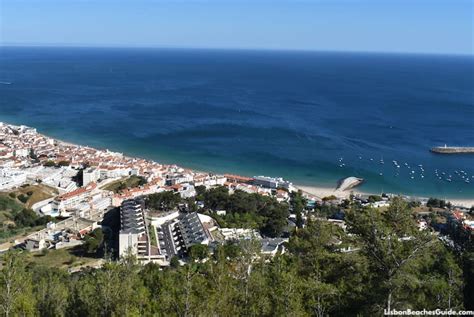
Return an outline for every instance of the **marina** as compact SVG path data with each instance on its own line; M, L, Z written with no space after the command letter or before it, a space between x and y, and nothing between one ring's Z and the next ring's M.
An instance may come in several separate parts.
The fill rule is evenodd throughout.
M379 162L374 158L364 158L360 153L356 159L339 157L337 161L340 169L346 173L350 173L356 176L343 179L339 183L339 188L345 182L351 179L360 180L354 187L363 183L368 185L379 177L379 182L389 182L393 179L405 180L421 187L430 184L435 183L438 188L443 190L456 189L459 193L471 191L474 183L474 171L463 168L440 168L434 167L429 164L406 162L399 162L399 160L391 160L392 164L385 164L383 157ZM368 179L362 177L367 174L367 171L375 175Z

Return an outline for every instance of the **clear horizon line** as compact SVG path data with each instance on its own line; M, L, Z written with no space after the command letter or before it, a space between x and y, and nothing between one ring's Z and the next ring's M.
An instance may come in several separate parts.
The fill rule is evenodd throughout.
M104 45L98 44L61 43L22 43L8 42L4 43L0 42L0 48L9 47L20 47L43 48L49 47L54 48L99 48L134 49L166 49L189 50L208 50L237 51L267 51L296 52L302 52L315 53L319 52L324 53L348 53L371 54L416 55L450 56L474 57L474 51L470 53L450 52L436 52L414 51L396 51L360 50L324 49L298 48L272 48L250 47L225 47L187 46L147 45L105 44Z

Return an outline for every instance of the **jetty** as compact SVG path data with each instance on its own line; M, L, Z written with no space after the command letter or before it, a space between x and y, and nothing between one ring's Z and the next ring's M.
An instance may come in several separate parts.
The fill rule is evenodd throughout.
M340 191L344 191L355 187L361 184L364 180L364 179L351 176L343 179L338 182L338 185L336 190Z
M445 146L431 148L430 151L434 153L445 154L465 154L467 153L474 154L474 147L456 147L444 145Z

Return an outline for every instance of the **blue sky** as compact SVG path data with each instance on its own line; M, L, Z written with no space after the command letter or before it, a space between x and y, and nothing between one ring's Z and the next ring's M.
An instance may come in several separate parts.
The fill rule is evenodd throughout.
M401 52L473 54L474 39L473 0L468 0L0 0L0 44L5 45L44 45L119 46L276 49Z

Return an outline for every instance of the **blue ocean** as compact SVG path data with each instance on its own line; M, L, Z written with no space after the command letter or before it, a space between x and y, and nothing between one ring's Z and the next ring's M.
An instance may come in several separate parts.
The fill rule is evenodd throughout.
M365 178L362 191L398 193L445 198L474 198L474 155L439 155L429 152L430 147L442 145L474 146L474 58L470 56L453 56L357 53L221 50L85 48L55 48L1 47L0 52L0 121L34 126L42 133L71 142L119 151L128 154L206 171L238 173L244 175L281 176L297 184L332 186L342 177L355 176Z

